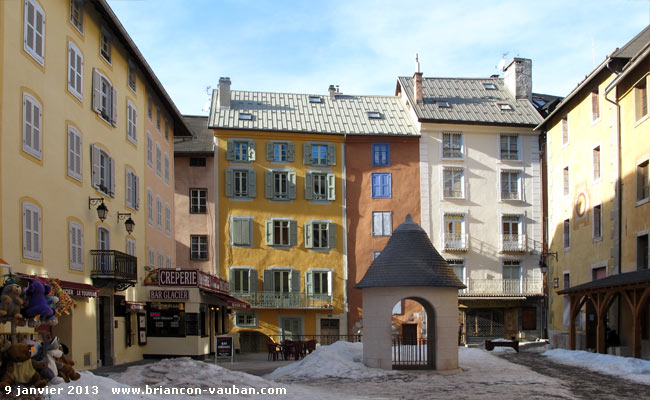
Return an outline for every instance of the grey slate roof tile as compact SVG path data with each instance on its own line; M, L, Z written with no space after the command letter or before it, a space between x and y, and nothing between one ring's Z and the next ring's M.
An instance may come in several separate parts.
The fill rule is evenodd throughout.
M208 116L187 116L187 115L182 118L193 134L194 137L190 140L186 140L174 143L174 154L189 153L213 153L214 147L214 136L213 131L209 129L207 124L208 120Z
M435 249L425 231L408 215L405 221L394 230L387 245L373 262L362 279L355 287L361 289L371 287L423 286L455 287L461 289L466 287L458 278L446 261Z
M558 294L570 294L576 292L595 290L603 288L629 285L642 284L650 285L650 270L645 269L642 270L618 274L613 275L600 279L588 282L558 291Z

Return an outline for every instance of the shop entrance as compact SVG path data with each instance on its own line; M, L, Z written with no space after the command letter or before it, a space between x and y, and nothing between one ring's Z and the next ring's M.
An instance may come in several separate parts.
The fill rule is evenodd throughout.
M98 345L99 349L99 357L102 366L110 366L114 365L113 346L113 323L112 312L113 302L111 296L101 296L98 298L99 330L99 341Z
M333 343L338 340L340 335L339 326L339 319L320 319L320 345L328 345Z

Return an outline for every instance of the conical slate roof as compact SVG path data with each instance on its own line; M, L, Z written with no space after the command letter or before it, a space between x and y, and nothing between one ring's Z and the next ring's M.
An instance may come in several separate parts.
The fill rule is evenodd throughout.
M460 289L467 287L458 278L446 261L435 249L426 233L418 224L414 222L409 214L404 222L395 229L387 245L378 257L374 260L363 278L355 287L361 289L371 287L422 286L456 287Z

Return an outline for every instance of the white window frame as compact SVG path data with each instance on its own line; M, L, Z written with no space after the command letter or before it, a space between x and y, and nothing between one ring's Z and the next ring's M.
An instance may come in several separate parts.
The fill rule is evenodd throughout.
M502 271L502 278L505 282L506 279L509 280L517 281L521 282L523 274L523 268L521 260L517 259L504 259L501 261ZM517 278L506 278L505 273L506 268L515 269L516 266L519 272L519 273Z
M326 297L331 297L333 292L332 280L333 278L333 269L315 268L310 268L305 275L305 292L308 296L313 298ZM321 274L326 275L327 283L327 289L325 293L323 291L322 278L321 281L321 291L317 293L315 289L315 282L314 275L316 274Z
M501 251L521 251L526 249L526 237L524 229L525 228L524 221L524 214L508 213L500 214L499 223L500 221L499 229L501 237ZM510 224L509 233L505 233L504 224ZM517 230L516 234L513 233L512 226L516 226ZM509 239L506 235L510 235Z
M518 169L501 169L499 172L499 199L502 201L523 200L523 171ZM504 174L516 174L515 190L514 193L511 187L506 191L503 185L503 180ZM516 195L514 198L504 197L505 192L510 194L515 193ZM508 186L513 186L510 179L508 179Z
M312 233L312 242L313 244L312 249L329 249L333 247L329 242L329 233L330 221L311 221ZM319 240L317 245L316 234L317 229L319 232ZM325 241L322 239L325 238Z
M78 31L83 37L84 29L84 17L83 0L70 0L70 8L69 21ZM75 20L75 16L74 9L76 5L77 10L78 21Z
M600 144L596 144L596 145L592 147L592 179L594 183L600 182L602 177L602 147ZM594 161L594 156L598 153L598 166ZM596 176L596 172L598 172L598 176ZM599 151L596 153L596 149Z
M571 222L570 218L568 218L563 220L563 235L562 240L563 246L563 250L566 251L570 250L571 244Z
M127 139L135 145L137 145L137 109L135 105L131 100L127 100Z
M166 267L167 269L171 269L172 267L172 261L170 256L166 256Z
M206 260L209 258L208 249L208 235L190 235L190 260ZM197 251L195 252L193 248L194 244L192 240L197 239L196 246L197 244ZM201 257L202 252L205 252L205 257ZM205 243L202 243L201 239L205 239Z
M648 99L648 81L646 79L645 75L642 79L635 83L634 87L635 119L637 125L646 120L650 112L650 105Z
M561 177L563 185L562 186L562 193L563 197L567 197L570 195L571 189L571 177L570 175L571 169L569 165L564 165L562 168L562 177ZM566 180L565 177L565 170L566 172Z
M382 237L391 236L392 232L392 211L372 211L372 237ZM381 220L379 224L377 224L378 218Z
M112 36L108 29L102 26L100 32L100 36L99 49L100 57L104 60L110 65L112 65Z
M441 158L447 160L460 160L464 159L465 153L464 149L463 136L462 132L443 132L441 139L441 148L442 152L441 154ZM453 146L453 137L459 136L459 141L458 156L450 155L445 155L445 151L448 147L450 152L456 152ZM446 140L444 139L448 136L449 138L449 145L446 145Z
M23 49L41 65L44 66L45 48L45 13L39 3L35 0L25 0L24 13L24 35L23 37L24 45ZM36 25L38 24L37 17L39 13L41 18L40 28ZM29 6L31 5L33 9L33 16L29 15ZM37 38L40 37L40 46L37 46ZM32 33L32 41L29 40L30 29ZM30 23L30 17L32 17L32 23Z
M92 157L91 163L92 165L92 185L100 192L115 198L115 159L109 155L107 151L100 147L93 144L91 153Z
M257 311L236 311L233 320L235 328L258 328L258 318ZM248 319L249 316L252 320L251 323L246 322L243 324L239 322L239 317L244 317L244 319Z
M154 222L153 211L154 213L153 197L153 193L152 191L149 187L147 190L147 208L148 224L153 227Z
M560 121L561 142L563 147L567 146L569 143L570 139L569 122L569 117L567 113Z
M165 267L165 254L160 251L158 251L157 255L157 259L158 263L157 264L159 269Z
M83 58L83 54L73 41L68 41L68 72L67 76L68 82L68 91L78 99L83 101L83 66L84 62Z
M159 231L162 231L163 227L163 204L162 199L158 194L156 197L156 226Z
M601 107L600 95L600 91L598 87L596 89L591 91L590 95L591 103L591 117L592 125L600 121L602 112Z
M466 281L466 270L465 259L459 258L448 258L446 260L448 264L454 273L455 273L454 268L459 266L461 270L461 277L458 276L458 274L454 274L461 280L461 282L465 283Z
M248 294L257 290L251 290L251 272L255 269L251 267L237 267L230 267L229 278L232 278L229 282L231 292ZM240 291L236 289L237 275L244 275L245 274L245 280L243 276L238 277L241 283ZM247 289L243 288L248 285Z
M42 160L43 131L42 118L42 105L35 97L27 93L23 93L23 105L22 109L23 113L22 124L22 147L23 151L33 156L39 160ZM28 117L28 109L30 110L31 116L31 121ZM35 138L38 140L38 146L34 146ZM35 115L35 110L38 110L38 115ZM29 136L29 142L26 140Z
M126 185L126 206L130 208L135 210L139 209L139 178L132 169L127 167L126 170L125 187Z
M498 146L499 150L499 160L504 162L508 162L521 161L522 157L521 146L522 148L521 139L521 135L515 134L501 134L498 136L499 142ZM516 158L504 158L504 152L509 155L511 152L511 142L513 139L516 140ZM506 141L506 150L502 146L502 138L508 138Z
M442 199L465 199L465 176L463 167L449 166L442 166L442 175L441 179L442 183ZM460 196L451 195L454 187L457 180L456 180L454 172L460 172ZM451 173L450 178L451 187L450 188L449 195L446 189L446 184L447 180L446 175L447 171Z
M208 190L205 188L190 188L190 214L207 214L207 206Z
M148 247L148 265L152 267L153 268L155 268L155 252L153 248L152 247Z
M230 246L237 248L252 248L253 242L253 217L244 215L231 215L230 220L229 228L230 240ZM235 220L248 222L249 228L249 233L248 244L235 243L234 224Z
M603 240L603 205L601 202L600 204L594 205L592 211L592 238L594 242ZM599 213L599 222L598 231L597 233L596 217ZM598 214L597 210L600 210Z
M641 205L650 201L650 158L646 158L636 162L635 165L635 203L637 206ZM646 174L649 176L643 180L644 177L640 175L640 166L645 164Z
M168 237L171 233L171 208L168 202L165 205L165 232Z
M462 212L443 212L442 237L442 248L448 250L464 250L468 247L466 231L466 214ZM453 228L449 232L447 228L449 222L454 222ZM455 222L460 222L460 232L456 232L456 226ZM459 245L447 245L448 240L450 242L459 242Z
M30 202L22 202L22 244L23 250L22 252L23 258L38 261L42 261L42 212L39 206ZM27 243L31 244L30 248L27 248Z
M132 59L128 59L127 74L127 85L129 89L136 93L137 87L137 72L135 64Z
M126 240L125 253L132 256L136 257L137 255L136 240L132 238L127 237Z
M151 168L153 168L153 139L151 134L148 130L146 133L146 159L147 165Z
M83 163L82 146L83 146L81 133L72 125L68 125L67 146L67 166L68 164L67 172L68 176L80 182L82 181L82 167Z
M69 257L69 268L73 270L82 271L84 270L83 234L83 226L75 221L70 221L68 225Z
M117 90L110 80L104 75L97 70L93 68L93 110L105 121L113 126L117 126L117 112L116 108L117 100Z

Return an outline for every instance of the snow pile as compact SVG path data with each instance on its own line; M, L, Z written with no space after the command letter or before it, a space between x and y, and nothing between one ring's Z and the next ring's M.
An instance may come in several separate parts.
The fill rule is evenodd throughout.
M380 377L397 374L397 372L370 368L366 367L363 363L363 347L362 343L353 343L342 341L338 341L333 344L320 347L300 361L277 369L271 373L265 376L265 378L276 380L294 380L336 378L361 379Z
M634 358L623 357L605 354L594 353L583 351L576 351L560 349L552 349L541 354L556 362L564 364L592 370L598 372L622 377L634 381L650 385L650 361Z

